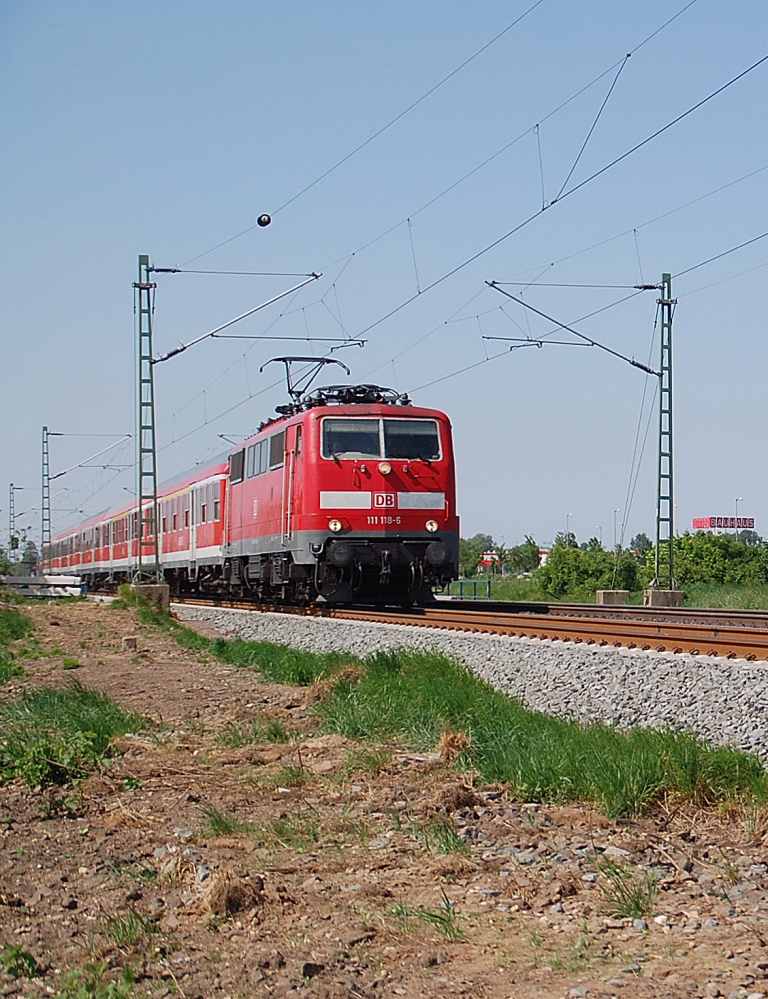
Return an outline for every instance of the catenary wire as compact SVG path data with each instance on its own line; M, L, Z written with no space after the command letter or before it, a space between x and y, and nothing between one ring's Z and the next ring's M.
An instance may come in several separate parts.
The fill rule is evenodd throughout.
M422 295L433 289L521 230L542 214L592 182L690 115L767 61L767 55L761 58L691 107L592 174L568 190L546 208L536 211L510 230L432 282L420 291ZM396 314L413 302L420 295L413 295L359 332L360 337Z
M273 217L305 194L376 139L420 104L502 37L529 14L545 1L537 0L528 9L467 59L392 119L299 191L282 204L271 213ZM254 223L231 237L186 261L182 267L199 259L237 239L256 228L259 223Z
M394 123L405 115L433 92L491 45L543 1L539 0L533 6L449 75L394 119L310 184L278 208L273 215L287 206L314 186L381 134ZM410 212L411 219L471 176L532 131L532 127L528 129L414 212ZM626 61L625 57L610 66L555 109L540 119L535 128L561 110L601 79ZM633 48L629 54L634 54L697 2L697 0L691 0ZM181 268L224 246L257 228L258 223L254 223L227 239L186 261ZM354 252L360 252L368 246L382 238L403 224L405 220L402 220ZM328 266L332 266L338 261L332 261Z
M399 121L489 48L545 1L537 0L531 6L489 41L406 108L342 158L272 212L273 216L295 201L310 190Z
M557 195L554 200L557 201L565 189L579 162L606 106L610 98L622 72L631 56L629 52L622 62L604 100L600 107L593 123L589 130L576 158Z
M486 166L528 135L533 134L537 135L537 140L542 187L542 204L544 202L543 169L538 132L542 124L557 114L618 67L622 66L626 60L626 56L612 64L545 115L539 118L536 124L528 127L514 138L469 171L408 215L412 219L428 208ZM684 7L634 47L628 55L635 53L699 0L691 0ZM407 218L403 218L359 247L350 256L360 253L407 222ZM320 269L324 269L346 258L342 257L335 260Z

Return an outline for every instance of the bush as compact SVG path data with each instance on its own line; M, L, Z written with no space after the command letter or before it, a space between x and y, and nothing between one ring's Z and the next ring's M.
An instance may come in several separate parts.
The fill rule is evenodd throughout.
M768 583L768 544L747 544L744 539L731 534L715 535L706 532L686 533L674 539L674 574L679 585L684 587L699 583ZM644 571L652 577L654 569L654 551L646 555Z
M534 578L544 591L555 598L569 597L575 600L593 600L595 591L601 589L623 589L631 591L639 589L642 584L637 560L631 552L610 553L600 547L584 550L558 542L551 549L546 564L535 571Z

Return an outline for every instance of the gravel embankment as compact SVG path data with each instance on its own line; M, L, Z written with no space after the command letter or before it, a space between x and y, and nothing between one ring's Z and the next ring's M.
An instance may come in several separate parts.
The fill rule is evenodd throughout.
M749 749L768 759L768 665L738 660L621 649L601 649L561 642L437 630L420 627L313 618L173 604L179 620L212 620L223 634L248 640L270 641L309 651L345 650L362 657L384 648L414 648L438 650L463 662L474 673L502 691L521 698L529 707L551 714L605 722L622 726L670 727L692 731L716 743Z

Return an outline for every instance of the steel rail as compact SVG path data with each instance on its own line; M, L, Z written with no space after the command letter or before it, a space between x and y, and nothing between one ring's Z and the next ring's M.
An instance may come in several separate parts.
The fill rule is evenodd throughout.
M235 600L188 598L174 598L173 602L254 611L265 611L366 622L394 624L567 642L592 646L636 649L651 651L742 658L752 661L768 659L768 628L746 627L715 623L698 623L589 617L504 611L458 607L446 603L403 610L375 608L356 608L315 605L311 607L290 607L279 605L257 605Z

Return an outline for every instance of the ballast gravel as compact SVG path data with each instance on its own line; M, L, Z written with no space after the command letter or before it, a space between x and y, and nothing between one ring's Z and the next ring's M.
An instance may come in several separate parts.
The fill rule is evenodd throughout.
M439 651L460 661L477 676L536 710L550 714L587 721L597 720L624 728L635 727L671 728L693 732L717 744L740 747L768 759L768 665L741 660L623 649L605 649L557 641L476 634L414 626L350 621L173 604L173 609L180 621L206 620L215 624L222 634L247 640L273 642L312 652L345 650L361 658L383 649L406 648Z

